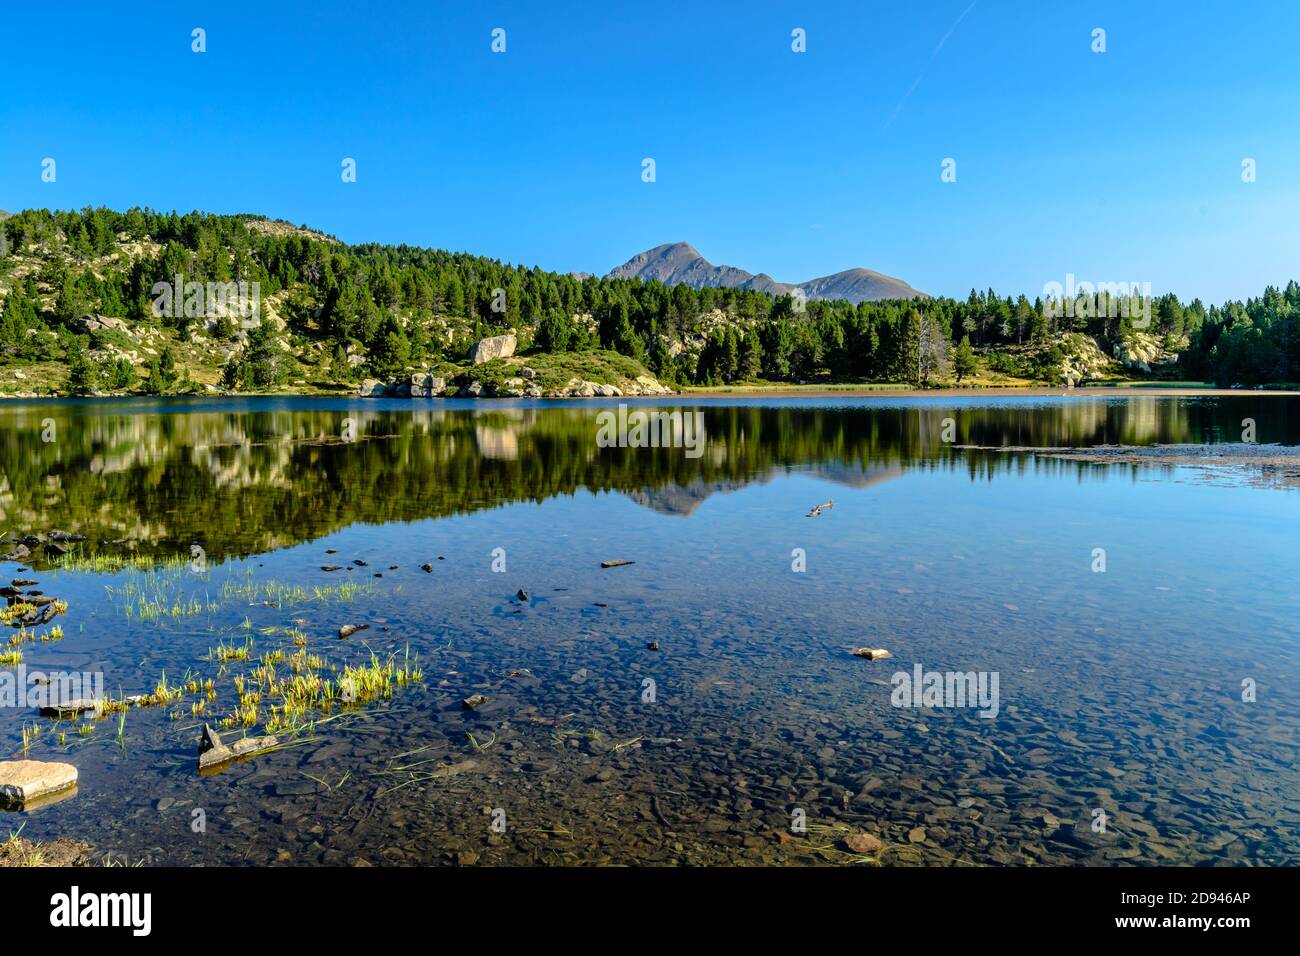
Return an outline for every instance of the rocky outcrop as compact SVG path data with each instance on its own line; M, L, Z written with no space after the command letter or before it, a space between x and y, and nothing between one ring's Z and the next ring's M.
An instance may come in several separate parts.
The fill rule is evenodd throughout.
M517 343L516 336L511 333L482 339L473 346L470 352L470 359L473 365L478 365L495 359L508 358L513 356Z
M409 379L409 393L411 398L439 396L446 389L446 380L442 377L427 373L415 373Z
M386 396L410 398L431 397L441 396L446 387L446 378L423 372L417 372L402 380L393 379L386 382L371 378L363 380L358 389L358 394L363 397L382 397Z
M1149 333L1137 332L1126 336L1113 346L1114 357L1127 368L1147 373L1151 372L1153 366L1178 362L1179 354L1166 349L1159 338Z
M1083 384L1091 380L1104 377L1110 369L1111 363L1094 338L1080 333L1070 333L1062 337L1059 346L1063 354L1060 373L1061 383L1067 387L1072 387Z
M129 325L123 319L100 315L87 315L80 318L73 323L73 328L77 333L88 334L103 330L115 330L123 332L129 332Z
M541 398L575 397L579 398L671 395L673 391L648 375L642 375L633 380L624 380L622 385L590 381L576 377L570 379L562 386L543 387L535 370L526 366L519 366L517 375L498 381L482 381L467 374L458 377L449 383L446 378L426 372L417 372L404 379L384 381L372 378L365 379L358 388L358 395L365 397L390 397L413 398L439 397L448 393L449 387L454 387L456 397Z

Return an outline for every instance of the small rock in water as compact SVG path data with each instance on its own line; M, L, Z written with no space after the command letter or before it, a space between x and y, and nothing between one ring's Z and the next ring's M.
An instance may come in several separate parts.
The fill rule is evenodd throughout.
M95 700L87 698L79 698L50 704L39 709L40 716L59 718L67 718L76 717L83 713L96 710L97 705Z
M892 654L887 650L883 648L878 648L860 647L853 651L853 655L872 660L877 660L892 657Z
M354 559L352 563L359 567L365 567L369 565L366 561L359 559Z
M328 554L333 554L337 553L337 549L326 549L325 553Z
M845 848L851 852L862 854L877 852L883 848L883 843L878 837L867 833L854 833L845 838L844 842Z
M339 639L344 639L359 631L365 630L369 628L370 624L355 625L347 624L340 627L338 631L338 635Z
M199 740L199 745L200 753L204 753L211 750L220 748L224 746L218 733L205 723L202 730Z
M464 709L473 710L488 702L490 698L481 694L476 694L462 700L462 705Z
M322 571L330 572L339 570L341 566L331 565L324 565L320 567Z
M77 770L72 764L28 760L0 761L0 807L20 808L39 798L75 787L77 780Z
M242 738L230 745L219 745L220 738L205 725L204 737L200 741L199 769L205 770L225 763L240 757L250 756L266 751L279 745L278 739L274 736ZM208 734L217 741L218 745L205 750L201 748L209 741Z
M646 644L648 650L657 651L660 649L659 642L655 641L651 641Z
M422 570L427 573L433 571L433 565L430 563L425 563L420 566Z
M36 580L25 579L19 578L15 578L10 582L14 588L32 587L40 583Z
M910 842L915 844L925 842L927 837L926 831L924 827L919 826L910 830L907 835Z
M610 568L631 565L635 563L634 561L622 559L613 559L600 562L602 568Z
M518 601L526 603L529 601L529 594L525 589L520 589L515 596Z
M73 542L83 542L87 540L85 535L67 532L56 529L51 529L46 536L52 541Z

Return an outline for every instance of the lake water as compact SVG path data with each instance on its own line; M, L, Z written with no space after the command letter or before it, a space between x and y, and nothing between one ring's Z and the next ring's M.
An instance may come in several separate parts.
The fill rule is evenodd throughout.
M3 570L68 603L67 612L17 642L27 671L99 673L113 698L182 685L178 700L94 719L53 721L23 702L0 708L4 755L61 760L79 768L76 794L22 814L0 813L0 828L90 841L98 858L149 864L1058 864L1300 864L1300 650L1296 630L1300 496L1287 482L1260 482L1231 470L1091 463L957 445L1045 447L1241 441L1242 419L1254 418L1258 441L1300 445L1300 399L1261 397L965 398L723 399L631 404L632 409L701 411L704 449L600 447L597 416L615 403L282 399L7 403L0 407L0 553L25 534L58 528L88 537L63 558L38 553ZM342 667L375 661L422 672L367 701L331 704L278 736L285 746L205 776L197 772L197 731L231 716L267 662L285 676L296 666L338 683ZM916 670L997 679L996 706L898 706L893 677ZM226 740L262 732L276 698L268 682L250 723L218 728ZM863 857L840 844L856 830L879 836L884 850ZM213 660L217 647L249 649L249 659ZM852 656L863 645L891 651L884 661ZM370 625L340 640L341 624Z

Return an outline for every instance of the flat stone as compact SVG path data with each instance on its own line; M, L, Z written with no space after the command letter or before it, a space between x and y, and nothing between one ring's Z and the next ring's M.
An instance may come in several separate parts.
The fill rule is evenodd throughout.
M78 771L72 764L27 760L0 762L0 806L20 807L45 796L74 788L78 778Z
M602 568L610 568L630 565L635 563L634 561L622 559L613 559L600 562Z
M888 650L881 648L860 647L853 651L853 655L872 660L877 660L892 657L892 654Z

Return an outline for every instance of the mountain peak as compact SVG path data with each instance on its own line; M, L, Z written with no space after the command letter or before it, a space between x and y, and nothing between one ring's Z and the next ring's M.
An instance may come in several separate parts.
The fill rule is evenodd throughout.
M802 290L807 299L844 299L852 303L885 299L907 299L926 296L903 281L865 268L856 268L796 284L778 282L766 273L755 274L733 266L716 266L707 260L687 241L660 244L639 254L609 272L610 278L639 278L645 281L658 281L668 285L684 284L694 288L714 287L748 289L782 295Z

